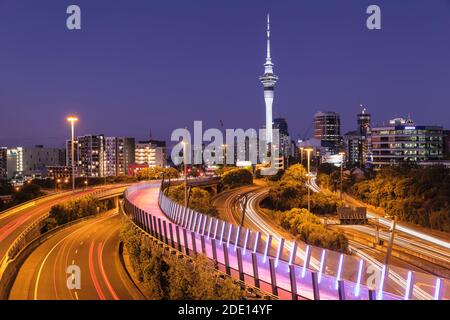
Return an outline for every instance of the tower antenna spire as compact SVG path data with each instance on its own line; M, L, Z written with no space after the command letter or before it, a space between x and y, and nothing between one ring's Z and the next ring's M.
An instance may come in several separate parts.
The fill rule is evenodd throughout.
M273 138L272 134L273 124L272 113L272 109L274 94L274 88L278 78L274 73L273 68L273 64L271 60L270 43L270 16L268 12L267 17L267 52L266 61L264 65L264 74L260 78L261 83L263 84L264 90L264 96L266 111L266 143L271 145Z
M270 15L268 12L267 17L267 51L266 64L271 64L271 60L270 43Z

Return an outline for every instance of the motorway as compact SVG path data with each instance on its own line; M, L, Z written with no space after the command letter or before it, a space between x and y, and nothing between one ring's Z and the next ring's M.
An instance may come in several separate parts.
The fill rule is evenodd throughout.
M81 222L61 230L38 247L27 259L20 269L11 291L9 299L16 300L141 300L145 298L136 287L122 266L119 254L119 236L121 224L121 218L115 210ZM70 266L79 266L81 285L79 289L69 289L67 285L68 278L73 279L66 269Z
M248 202L244 224L246 226L272 235L277 238L293 239L293 236L273 223L259 208L259 203L267 194L267 188L251 186L253 187L246 187L219 195L215 200L215 204L218 208L223 218L234 223L239 224L242 216L243 206L243 201L242 197L246 194L248 197ZM382 269L385 256L386 255L368 246L353 241L349 241L350 247L355 254L380 270ZM406 283L405 278L391 270L389 274L390 281L386 289L396 294L401 294L405 291ZM427 292L420 287L417 281L413 291L415 297L421 299L432 299L429 291ZM417 272L423 272L423 270L395 258L391 258L391 263L403 268ZM318 270L319 263L318 259L312 258L310 263L314 269ZM330 269L337 268L332 264ZM423 288L429 284L423 283ZM401 242L401 237L396 241ZM304 255L303 251L298 253ZM327 264L331 263L329 260Z
M445 240L429 234L424 230L418 230L425 228L414 227L410 227L400 222L397 222L396 229L396 234L394 240L394 245L400 247L404 248L435 260L448 271L450 264L450 243ZM376 219L382 227L390 227L393 221L368 210L367 215L368 219ZM350 229L367 235L375 239L375 229L367 226L347 226L342 229ZM311 189L315 192L323 192L316 183L316 179L311 179ZM380 239L387 241L389 238L390 233L382 230L380 230ZM356 204L344 198L344 201L351 205Z
M104 186L78 191L76 191L75 195L71 192L64 192L41 198L34 201L28 202L0 213L0 262L10 246L19 235L30 225L37 219L50 211L51 207L59 203L86 196L96 191L108 190L118 188L124 188L124 186Z

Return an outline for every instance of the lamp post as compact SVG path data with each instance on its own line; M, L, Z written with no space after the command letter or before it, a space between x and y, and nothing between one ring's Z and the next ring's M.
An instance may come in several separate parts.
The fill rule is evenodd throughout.
M303 157L304 147L300 147L300 151L301 163L303 167Z
M224 164L224 168L226 166L227 162L226 158L227 156L226 151L227 153L227 146L226 144L222 144L223 154L224 162L223 166Z
M341 157L340 180L340 199L342 202L343 196L343 167L344 157L345 153L344 152L340 152L339 154Z
M187 204L188 198L187 200L188 195L187 184L187 153L186 155L187 147L187 143L184 141L182 142L183 146L183 157L184 171L185 189L185 206L187 209Z
M71 155L72 175L72 192L76 191L75 190L75 164L74 159L75 155L74 146L74 125L78 120L78 118L74 116L69 116L68 118L67 116L67 121L70 122L71 126Z
M309 148L306 148L307 156L307 178L308 188L307 186L308 192L308 210L310 213L310 153L311 153L313 149Z
M55 179L55 192L58 192L58 185L61 181L61 179L57 178L59 179Z

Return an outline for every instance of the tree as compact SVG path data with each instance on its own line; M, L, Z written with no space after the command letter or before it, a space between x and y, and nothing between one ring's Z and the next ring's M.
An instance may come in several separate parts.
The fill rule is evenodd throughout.
M153 167L145 168L139 171L137 175L138 180L153 180L162 179L163 175L166 179L172 178L176 178L180 177L178 171L174 168L163 168L159 166L155 166Z
M276 210L289 210L296 207L300 207L304 201L303 199L307 194L307 190L305 186L297 182L289 181L282 181L271 186L269 190L268 199L270 207Z
M218 216L218 212L216 208L212 204L212 198L211 194L207 191L199 187L195 187L191 189L188 207L198 212L209 215L214 217ZM180 204L184 206L185 196L185 189L184 184L168 188L168 197Z
M421 167L408 165L384 168L373 176L370 176L365 180L354 183L348 190L349 193L363 201L375 206L383 208L389 214L397 216L402 221L407 221L421 226L443 231L450 230L450 170L442 166Z
M305 184L307 180L307 172L303 166L303 165L299 164L295 164L287 169L284 173L281 179L281 181L289 181L298 183L303 184Z
M34 199L43 195L39 186L34 184L25 184L19 191L13 194L13 201L15 204L19 204Z
M348 252L348 240L343 233L328 230L315 215L302 208L303 209L293 209L288 211L278 212L274 212L273 215L281 226L283 228L301 240L309 244L316 246L343 252Z
M234 169L228 171L223 174L221 178L221 182L225 189L231 189L247 185L249 185L253 184L253 176L251 172L249 170L245 169Z
M214 269L213 263L205 257L201 255L191 258L187 258L180 254L170 254L151 241L143 240L142 236L135 230L131 223L127 222L123 227L120 234L122 240L125 248L129 255L132 266L139 279L147 288L150 293L150 298L155 299L186 300L235 300L243 298L244 294L239 285L235 284L230 278L222 279Z
M318 170L319 175L320 173L324 174L329 175L334 172L339 170L340 169L333 164L327 163L323 163L319 165Z

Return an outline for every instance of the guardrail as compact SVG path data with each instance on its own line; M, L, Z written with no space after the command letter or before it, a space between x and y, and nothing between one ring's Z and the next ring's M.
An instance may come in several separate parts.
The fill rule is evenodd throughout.
M0 267L1 264L13 259L17 254L21 250L30 242L34 239L40 236L40 231L43 226L44 221L49 217L49 213L46 213L38 218L21 233L14 241L8 249L4 257L0 262ZM85 196L87 197L104 198L117 196L122 194L124 192L122 190L118 192L114 189L110 190L97 190ZM122 188L121 186L117 189Z
M55 228L45 233L41 234L41 230L45 221L49 217L49 213L46 213L38 218L19 235L9 247L4 257L0 261L0 282L1 286L0 291L0 299L6 299L9 292L9 289L21 265L28 255L40 244L57 231L79 222L92 218L94 216L85 217ZM96 190L84 196L85 197L93 197L102 199L122 195L124 186L120 186L110 190ZM119 191L116 189L122 189Z
M230 224L224 221L204 215L175 203L160 192L158 202L168 221L144 210L135 206L129 199L129 195L142 189L159 187L155 185L141 184L128 188L125 194L125 209L132 217L140 227L167 244L182 250L188 255L191 250L195 254L202 253L212 260L228 274L240 279L244 279L246 283L253 283L283 298L290 299L349 299L381 299L388 300L411 299L413 290L412 280L409 276L408 287L404 296L398 296L384 291L382 285L377 291L371 290L362 284L362 276L360 271L357 282L344 281L342 277L343 255L340 256L335 277L324 274L324 263L325 257L322 257L318 270L311 269L309 264L311 256L307 246L301 265L296 259L298 246L295 241L288 252L283 248L287 245L283 238L280 242L277 249L272 248L272 236L265 237L258 232ZM435 298L439 299L442 295L442 287L439 278L435 291Z
M8 299L9 294L14 281L18 273L20 268L29 255L40 245L47 240L53 236L58 232L71 226L77 223L91 219L99 215L93 215L78 219L57 227L46 232L36 237L29 242L24 244L24 246L10 259L3 260L0 264L0 300L4 300Z
M198 254L194 252L186 250L185 249L182 244L173 246L169 243L162 241L158 235L150 233L148 229L142 228L135 218L133 214L127 214L125 207L126 205L129 210L131 204L125 201L123 211L128 220L133 224L134 228L140 232L146 238L156 244L160 247L163 253L175 254L182 259L186 259L192 262L192 258L193 258ZM246 292L248 297L257 298L255 299L261 298L265 300L277 300L278 297L268 292L266 292L252 285L250 285L239 279L234 279ZM218 272L219 275L225 277L229 276L223 269L224 266L218 268L218 264L214 264L214 270L210 270L213 271Z

